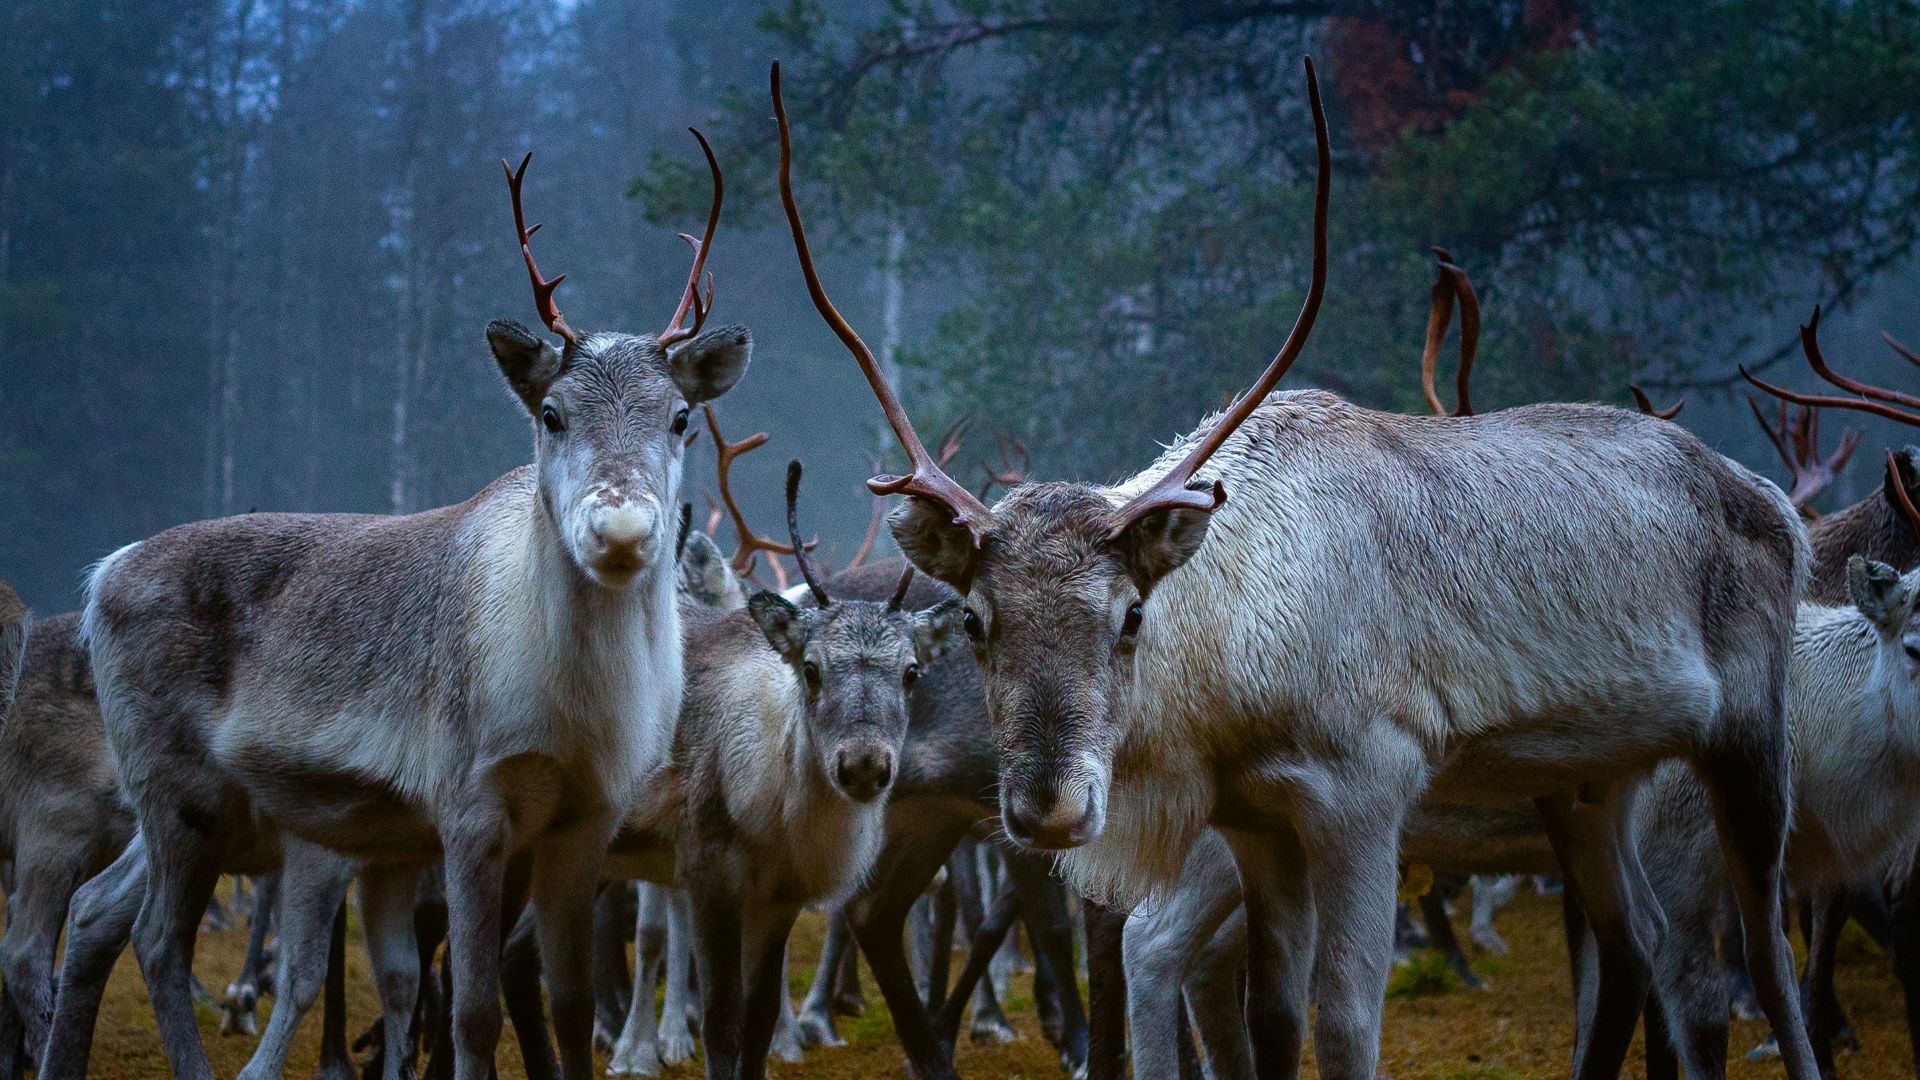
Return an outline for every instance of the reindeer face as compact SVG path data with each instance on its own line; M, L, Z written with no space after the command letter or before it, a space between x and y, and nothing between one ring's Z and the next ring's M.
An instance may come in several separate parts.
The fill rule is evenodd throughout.
M706 332L668 351L652 337L603 333L586 335L562 352L517 323L497 322L488 325L489 343L507 381L535 421L537 475L543 507L574 564L592 581L609 588L623 588L649 567L672 558L683 440L691 405L720 396L735 383L748 365L751 343L745 328L729 327Z
M762 592L752 597L747 605L773 648L793 667L801 683L811 740L819 756L818 764L842 796L861 804L884 797L895 777L908 722L907 697L923 668L939 657L959 637L959 603L953 600L921 612L890 611L885 604L846 600L821 608L799 608L774 593Z
M1137 635L1148 617L1144 598L1155 582L1190 556L1205 532L1204 514L1192 522L1154 516L1115 536L1118 513L1097 491L1081 485L1051 483L1016 487L993 511L995 525L977 551L950 515L919 499L910 499L894 512L890 523L902 549L921 569L953 586L967 596L963 625L980 661L989 715L1001 761L1000 802L1005 829L1021 844L1044 849L1070 848L1089 842L1102 832L1119 726L1113 711L1117 690L1131 681Z
M1914 619L1916 601L1920 596L1920 569L1903 575L1889 565L1855 556L1848 560L1848 580L1850 599L1877 631L1882 661L1888 671L1903 673L1895 681L1900 684L1920 683L1920 622Z

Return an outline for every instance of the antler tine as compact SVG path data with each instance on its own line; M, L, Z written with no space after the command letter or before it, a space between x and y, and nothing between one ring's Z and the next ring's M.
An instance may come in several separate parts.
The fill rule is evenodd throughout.
M1431 308L1426 338L1421 358L1421 387L1431 412L1437 416L1447 416L1449 412L1438 397L1436 388L1437 358L1451 320L1455 297L1455 289L1453 279L1443 272L1437 272L1431 290Z
M888 603L887 610L892 613L901 610L904 605L906 597L914 579L915 569L912 564L908 563L900 578L895 591Z
M1030 463L1029 452L1024 442L1003 433L996 437L996 444L999 460L998 468L982 463L981 468L985 478L979 493L983 501L995 485L1009 489L1025 481Z
M964 415L950 425L940 438L938 451L935 456L935 462L943 470L951 463L963 446L966 435L972 424L974 418L970 415Z
M1330 142L1313 61L1307 57L1304 62L1309 101L1315 128L1317 148L1317 174L1313 231L1313 270L1307 297L1286 342L1253 386L1176 467L1121 509L1114 530L1116 534L1147 514L1181 507L1210 513L1226 500L1224 486L1218 480L1197 489L1189 487L1195 473L1258 407L1291 366L1306 343L1323 298L1327 273L1327 222L1330 197Z
M1920 354L1916 354L1912 349L1893 337L1891 333L1883 330L1881 336L1886 343L1895 353L1916 366L1920 366Z
M716 448L716 473L720 499L739 539L739 545L729 561L735 572L743 576L751 576L755 553L761 551L776 555L794 555L794 547L758 536L747 522L730 489L730 470L735 459L763 445L770 437L764 432L759 432L732 443L728 442L718 428L716 413L710 404L702 404L706 420Z
M1820 311L1816 306L1811 321L1800 328L1803 350L1811 367L1823 378L1838 386L1877 400L1795 392L1762 380L1747 371L1743 364L1739 368L1740 374L1751 384L1777 398L1802 406L1842 408L1865 412L1912 426L1920 426L1920 412L1911 412L1894 405L1907 405L1920 409L1920 398L1874 387L1838 375L1827 366L1816 338Z
M864 564L873 552L885 514L885 497L875 496L869 520L859 548L846 565L845 570L853 570Z
M1886 451L1886 466L1892 482L1888 486L1893 490L1897 504L1916 534L1920 534L1920 509L1916 508L1906 489L1906 483L1898 469L1894 450L1890 448Z
M797 458L789 463L786 478L786 518L791 547L800 572L818 607L825 609L831 602L827 593L819 581L811 560L808 556L797 525L797 497L803 469L802 464Z
M1673 420L1684 408L1687 402L1684 397L1678 400L1671 406L1663 410L1655 407L1644 389L1636 383L1629 383L1629 390L1639 410L1644 414L1664 420Z
M911 466L906 476L878 475L868 481L869 490L881 495L904 494L923 498L947 508L956 523L966 526L976 548L993 524L992 513L971 493L950 478L927 451L870 349L835 307L820 282L809 248L791 181L791 132L782 96L779 64L773 63L770 82L780 141L779 184L783 206L788 218L798 260L813 304L860 366Z
M1746 397L1756 420L1790 472L1792 484L1788 494L1790 503L1804 514L1810 514L1809 506L1816 497L1829 486L1860 445L1862 434L1857 428L1846 431L1832 454L1822 460L1819 449L1819 415L1817 409L1803 406L1794 411L1785 401L1780 403L1777 421L1769 420L1755 397L1750 394Z
M712 282L709 276L706 303L701 305L699 290L702 274L716 232L724 195L723 173L708 141L698 129L690 127L690 131L699 144L712 176L713 190L709 213L702 238L697 242L685 234L680 234L693 247L693 262L682 297L669 323L657 338L663 346L669 346L692 337L699 329L712 302ZM695 325L689 329L682 329L682 321L690 308L695 312Z
M500 162L508 181L516 229L524 262L530 278L537 309L547 328L570 344L577 344L579 336L566 321L554 302L554 292L567 275L563 274L551 280L545 279L538 269L530 249L530 239L541 227L538 223L529 228L526 224L522 201L522 186L524 175L533 155L529 150L516 170L504 159Z

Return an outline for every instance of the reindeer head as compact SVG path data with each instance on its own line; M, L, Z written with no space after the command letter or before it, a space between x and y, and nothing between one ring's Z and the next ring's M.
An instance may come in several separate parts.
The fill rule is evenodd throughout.
M820 584L798 533L795 508L801 467L797 460L788 467L788 528L814 607L802 607L771 591L762 591L749 598L748 608L772 648L793 668L801 684L810 741L820 755L817 764L845 797L864 804L885 795L894 779L908 721L907 698L922 670L944 653L959 634L959 601L950 600L918 613L901 610L912 573L909 569L891 602L831 601Z
M955 588L966 600L963 624L980 660L991 723L1001 758L1000 798L1004 823L1013 838L1035 847L1060 848L1086 843L1101 833L1119 721L1114 711L1142 633L1152 634L1151 591L1201 547L1212 513L1227 496L1219 483L1195 483L1194 474L1263 401L1302 350L1325 290L1330 147L1311 61L1305 66L1318 149L1313 274L1305 305L1285 344L1247 394L1195 441L1183 460L1123 506L1115 506L1091 486L1029 483L1014 488L993 510L947 475L921 442L872 353L829 300L813 265L791 182L791 139L775 64L771 86L780 136L780 189L800 265L816 308L859 363L912 467L906 476L877 476L868 482L874 494L909 496L889 518L893 534L911 563Z
M1890 673L1903 673L1904 677L1895 680L1897 686L1920 683L1920 627L1913 620L1916 598L1920 596L1920 569L1903 574L1889 565L1854 555L1848 560L1848 585L1850 600L1877 632L1879 640L1878 650L1882 669Z
M543 323L563 340L559 348L518 322L501 320L487 326L488 343L505 379L534 420L537 474L542 506L573 564L594 583L621 589L649 567L672 559L675 537L672 508L678 503L683 443L691 406L723 395L745 372L752 348L749 332L739 325L699 332L711 303L711 278L704 302L698 285L721 205L722 179L709 147L700 139L714 177L714 197L704 240L686 238L696 251L692 270L678 310L660 334L576 333L557 309L552 296L565 275L547 281L536 268L529 244L539 225L527 227L521 204L521 185L530 155L508 177L521 248ZM695 316L692 326L682 327L689 307Z

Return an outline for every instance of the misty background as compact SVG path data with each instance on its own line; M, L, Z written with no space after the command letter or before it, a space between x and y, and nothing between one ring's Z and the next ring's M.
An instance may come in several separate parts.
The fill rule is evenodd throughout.
M1794 329L1821 302L1824 352L1836 367L1883 385L1920 391L1920 374L1880 343L1880 331L1920 344L1920 4L1909 0L1461 0L1207 0L654 0L0 0L0 570L42 614L73 607L83 566L117 547L186 520L259 510L408 512L459 501L530 457L530 421L502 384L481 332L494 317L537 324L498 162L534 150L525 197L543 271L568 274L557 300L575 328L658 331L672 313L710 192L690 124L711 137L729 185L715 251L716 323L744 322L756 336L753 369L718 406L726 434L772 433L735 471L734 492L763 533L779 531L780 472L794 455L810 466L801 515L831 564L848 559L869 523L869 454L899 461L863 379L809 305L775 200L767 64L784 61L802 204L834 299L891 364L924 438L973 416L954 475L974 486L1000 435L1023 441L1038 476L1115 480L1254 377L1284 336L1306 286L1312 149L1298 56L1319 60L1336 159L1329 300L1288 386L1323 385L1372 406L1421 412L1417 372L1436 245L1446 246L1479 286L1485 321L1474 399L1479 410L1556 398L1626 403L1631 378L1721 450L1784 482L1787 474L1746 410L1735 363L1811 390ZM1851 413L1827 414L1825 448L1849 425L1867 429L1862 451L1820 505L1842 506L1878 484L1883 448L1920 434ZM706 436L688 456L686 489L704 525L714 463Z

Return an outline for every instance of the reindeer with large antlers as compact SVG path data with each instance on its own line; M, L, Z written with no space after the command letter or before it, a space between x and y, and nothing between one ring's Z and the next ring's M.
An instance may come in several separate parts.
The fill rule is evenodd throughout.
M533 426L534 464L511 471L465 503L405 517L260 513L178 527L113 553L90 575L85 620L107 731L147 855L142 865L111 869L88 887L141 894L132 933L172 1071L179 1077L210 1077L188 989L195 929L217 877L235 852L289 846L282 913L282 972L325 971L301 952L326 945L329 922L357 865L392 896L369 909L402 913L410 935L414 872L443 859L449 908L456 1074L466 1080L488 1077L500 1029L499 962L503 924L529 896L538 916L564 1076L592 1074L588 923L607 843L643 781L667 756L681 693L682 663L673 560L684 434L691 407L726 393L748 367L750 336L739 326L701 332L712 294L699 288L722 201L721 175L704 137L699 140L714 179L712 207L675 315L659 334L585 333L570 326L533 258L521 195L527 162L507 171L518 241L541 317L559 347L510 320L488 325L487 344ZM44 1077L84 1074L88 1002L74 1001L73 1027L61 1034L71 991L97 1001L93 988L62 986ZM318 988L286 984L249 1075L274 1075L293 1021ZM298 889L295 850L345 856Z
M1071 879L1089 895L1129 901L1175 880L1193 841L1209 824L1224 831L1247 889L1250 1023L1261 1076L1295 1075L1313 992L1321 1075L1369 1079L1376 1073L1402 820L1422 793L1463 801L1531 799L1600 941L1600 1002L1575 1057L1577 1077L1616 1076L1638 1018L1660 920L1625 827L1634 788L1660 759L1685 757L1707 782L1741 905L1755 980L1796 1080L1817 1075L1794 997L1778 896L1789 799L1782 701L1795 606L1809 567L1804 528L1780 491L1675 426L1604 406L1546 405L1440 420L1376 413L1315 390L1268 396L1301 351L1325 290L1330 150L1310 63L1307 80L1318 142L1313 277L1301 315L1283 348L1244 397L1120 486L1027 482L989 508L935 467L870 351L830 302L813 267L793 193L787 120L774 78L783 201L811 299L859 363L909 458L910 473L871 480L875 492L908 496L889 524L911 561L962 593L1000 755L1001 816L1009 834L1030 847L1059 850Z

